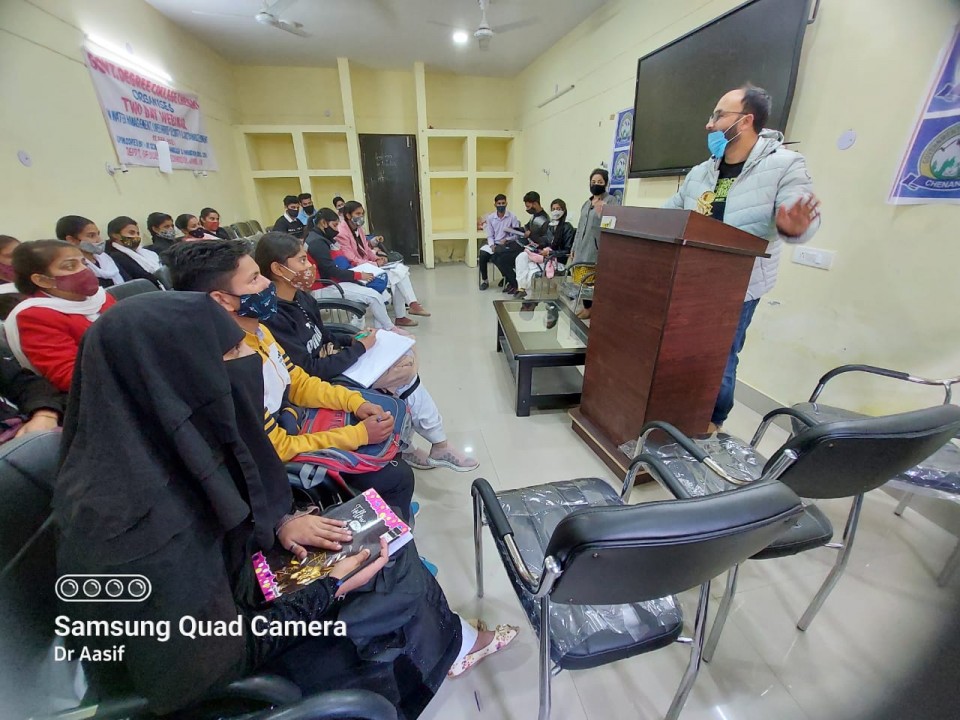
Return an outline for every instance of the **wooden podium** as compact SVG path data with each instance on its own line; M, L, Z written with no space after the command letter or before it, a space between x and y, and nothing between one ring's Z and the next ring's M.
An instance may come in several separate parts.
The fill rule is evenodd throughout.
M741 312L755 258L766 254L767 241L693 211L616 206L604 208L604 226L589 333L581 405L570 412L574 429L615 473L624 478L630 459L618 449L626 441L637 438L642 427L647 421L664 420L690 435L706 433Z

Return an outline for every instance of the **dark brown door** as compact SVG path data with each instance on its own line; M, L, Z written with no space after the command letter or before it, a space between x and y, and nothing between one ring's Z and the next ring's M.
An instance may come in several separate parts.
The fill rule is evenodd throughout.
M412 135L359 134L361 161L366 199L366 211L372 233L383 236L388 249L400 252L404 256L406 264L420 264L422 255L422 232L418 164L416 137Z

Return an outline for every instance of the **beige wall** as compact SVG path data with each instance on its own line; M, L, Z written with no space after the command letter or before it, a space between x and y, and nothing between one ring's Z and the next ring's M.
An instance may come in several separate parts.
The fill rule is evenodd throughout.
M830 272L794 265L785 252L777 286L760 304L741 357L740 379L782 403L805 400L821 373L843 363L871 363L933 376L960 375L960 252L955 227L960 210L955 206L892 207L884 202L932 76L937 56L960 17L959 5L952 0L913 0L909 3L878 3L871 0L823 0L819 20L808 28L788 136L806 157L823 205L823 226L811 245L838 252ZM636 59L738 4L738 0L674 0L613 0L598 11L517 77L521 124L524 135L523 184L552 198L559 195L575 208L585 199L588 171L602 161L609 162L613 125L611 114L633 104ZM937 395L902 393L897 385L842 383L826 398L869 411L900 410ZM676 190L678 178L630 180L627 204L657 206ZM838 136L850 127L859 133L853 149L841 153L835 145ZM535 105L569 83L576 89L538 111Z
M235 85L238 104L238 124L273 124L284 125L323 124L342 125L344 121L338 71L336 67L285 67L233 66L232 75Z
M180 31L145 2L122 0L74 0L70 2L6 0L0 4L0 167L0 232L26 239L52 237L56 219L65 214L79 214L91 217L103 230L110 218L126 213L143 222L149 212L158 210L170 213L197 212L207 204L218 208L228 223L249 216L241 185L232 126L236 120L236 102L230 66L196 39ZM105 162L118 162L88 71L82 60L81 47L84 33L94 34L119 45L130 42L136 54L171 73L176 88L199 94L205 124L220 170L200 179L187 170L163 176L156 168L130 168L130 172L110 178L104 170ZM16 152L23 148L33 157L33 166L27 169L18 162Z
M417 135L417 125L416 92L413 69L406 71L379 71L367 69L351 62L350 71L357 133L392 134Z
M429 126L440 129L517 130L519 119L517 114L518 106L514 80L510 78L500 78L469 76L439 73L432 73L428 71L425 78L427 106L427 121Z

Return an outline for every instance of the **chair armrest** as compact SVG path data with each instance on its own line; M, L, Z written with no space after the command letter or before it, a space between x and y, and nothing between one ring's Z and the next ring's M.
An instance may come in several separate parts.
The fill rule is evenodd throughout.
M676 498L681 499L692 497L660 458L644 452L634 458L629 467L627 477L630 485L624 484L627 491L632 485L637 473L642 469L647 471L667 490ZM625 503L629 497L628 492L622 496Z
M335 280L326 278L318 278L315 280L315 284L319 284L323 286L332 287L336 288L340 294L343 299L345 296L343 289L341 287L339 282Z
M513 535L514 532L490 484L483 478L478 478L473 482L471 491L474 497L479 497L484 508L492 531L498 539L502 540L508 535Z
M752 447L756 448L761 441L764 434L773 420L780 416L788 416L800 421L808 427L813 427L821 423L815 418L808 414L794 408L781 407L769 412L762 419L750 443Z
M321 310L343 310L361 317L366 314L366 306L361 303L352 300L332 298L320 298L315 300Z
M31 716L31 720L85 720L89 718L96 718L96 720L125 720L132 717L141 717L149 713L149 704L146 698L138 696L128 696L130 697L111 698L99 703L86 705L48 715L37 715Z
M556 579L559 575L559 568L553 557L547 556L544 560L544 566L539 578L535 577L524 562L514 539L514 532L492 488L484 478L477 478L472 485L471 491L475 502L479 500L486 512L491 531L504 545L507 549L512 567L525 589L537 599L550 592Z
M265 711L249 716L248 720L397 720L397 712L393 705L380 695L364 690L343 690L326 692L306 698L294 704Z
M203 702L216 702L222 699L237 700L250 700L255 702L277 706L284 705L300 701L303 697L300 688L291 681L278 675L261 674L245 677L237 680L222 688L210 692L204 697Z
M709 455L691 439L673 425L662 421L652 421L647 423L641 428L640 435L636 448L636 453L642 453L647 437L655 431L659 430L667 434L687 452L699 462L704 462Z
M944 405L952 400L952 386L960 383L960 376L941 379L930 379L912 375L908 373L867 365L851 364L837 367L833 369L821 377L809 400L811 403L816 402L829 380L842 374L853 372L860 372L923 385L931 385L942 386L945 391Z

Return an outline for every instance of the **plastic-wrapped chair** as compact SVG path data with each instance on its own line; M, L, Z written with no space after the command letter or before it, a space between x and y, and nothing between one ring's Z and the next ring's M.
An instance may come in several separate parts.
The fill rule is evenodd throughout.
M692 645L687 669L666 717L673 720L679 716L699 670L712 578L758 551L779 536L802 509L799 498L782 484L770 482L707 498L628 505L627 500L639 467L640 463L633 465L619 494L603 480L592 478L559 482L494 493L486 479L476 479L472 485L478 598L483 596L482 529L484 511L504 568L539 640L540 720L549 719L551 706L551 676L565 669L584 670L681 642ZM693 639L682 638L683 612L674 594L700 586Z
M692 440L669 424L656 422L645 425L635 450L638 459L643 459L650 473L674 495L681 498L723 494L735 488L760 481L779 480L805 499L853 498L840 544L832 542L834 529L826 515L813 504L805 505L803 514L790 530L755 554L752 559L775 559L822 547L838 550L836 562L796 626L800 631L806 630L845 570L855 541L864 495L925 458L960 431L960 407L946 405L894 415L821 423L797 409L780 408L766 414L749 444L730 435L721 434ZM756 449L769 425L782 415L802 424L803 428L766 460ZM704 650L704 660L711 659L731 607L736 589L738 570L735 565L728 574L726 591ZM675 442L659 446L647 445L647 437L657 429L666 432Z
M157 720L145 698L134 695L86 698L77 706L62 710L74 693L74 680L78 665L52 659L57 601L55 596L56 574L54 524L50 504L57 467L60 431L30 434L0 446L0 545L0 679L0 701L6 717L32 717L38 720L75 720L94 717L109 720ZM299 688L284 678L268 675L253 675L228 684L179 716L197 720L215 718L242 718L248 720L345 720L352 717L367 720L396 720L396 709L381 696L361 691L330 692L304 698ZM52 678L61 675L55 687L36 688L41 678Z
M916 495L933 497L960 504L960 446L956 437L922 462L890 479L886 486L905 493L894 512L900 517ZM829 381L837 376L852 373L864 373L919 385L941 387L944 391L944 405L952 401L952 387L960 382L960 376L942 379L928 379L902 372L866 365L845 365L832 370L821 377L809 400L793 406L820 422L865 417L865 415L841 408L820 403L819 398ZM958 544L937 578L937 584L944 587L960 565L960 539Z
M572 303L573 309L577 310L582 300L592 300L597 277L596 265L588 263L574 263L564 269L561 275L561 279L557 293Z

